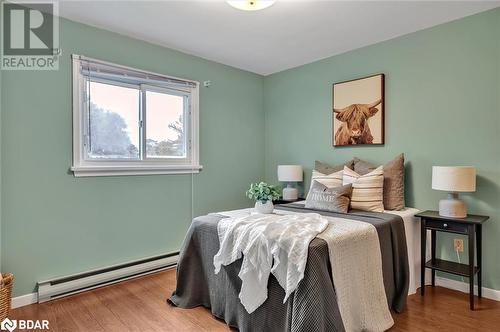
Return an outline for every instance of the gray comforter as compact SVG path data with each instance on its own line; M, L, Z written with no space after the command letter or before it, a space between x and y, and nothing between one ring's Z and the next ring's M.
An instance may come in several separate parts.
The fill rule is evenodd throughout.
M213 258L220 247L217 232L217 223L225 216L217 215L206 215L194 219L189 230L182 248L177 269L177 288L167 302L179 307L188 308L203 306L211 309L213 315L224 320L229 325L243 331L345 331L335 297L335 287L332 282L327 242L316 237L310 244L304 277L296 290L284 304L284 291L272 275L269 277L267 301L251 314L246 312L238 297L241 285L241 281L238 276L241 264L241 259L223 268L219 274L214 274ZM401 217L389 214L353 211L346 214L312 210L323 215L346 218L366 222L374 225L378 233L381 251L384 282L389 307L398 313L403 310L408 292L409 272L406 241L403 221ZM298 204L277 205L277 209L300 212L311 211Z

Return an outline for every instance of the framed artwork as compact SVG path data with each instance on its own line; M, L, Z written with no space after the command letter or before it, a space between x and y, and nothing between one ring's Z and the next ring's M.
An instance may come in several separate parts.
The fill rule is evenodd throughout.
M383 73L372 76L341 82L333 84L333 105L332 109L333 121L333 146L370 145L384 144L384 81L385 77Z

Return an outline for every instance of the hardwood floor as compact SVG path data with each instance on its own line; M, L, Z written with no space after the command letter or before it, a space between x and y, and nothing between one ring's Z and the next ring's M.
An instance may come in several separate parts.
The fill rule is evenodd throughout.
M19 308L11 311L10 319L48 319L50 323L50 331L171 331L231 331L224 322L213 318L209 310L201 307L190 309L181 309L168 305L165 300L175 288L175 271L173 269L143 277L42 304L36 304ZM389 331L500 331L500 302L485 299L477 300L477 311L469 311L468 295L439 287L434 288L428 287L424 298L417 294L409 297L407 309L402 314L394 314L395 326Z
M475 298L476 307L474 311L469 310L469 294L463 293L445 288L426 286L425 296L421 297L419 293L409 296L406 310L400 314L393 314L395 324L390 331L438 331L442 332L455 331L500 331L500 302L482 298L482 299Z

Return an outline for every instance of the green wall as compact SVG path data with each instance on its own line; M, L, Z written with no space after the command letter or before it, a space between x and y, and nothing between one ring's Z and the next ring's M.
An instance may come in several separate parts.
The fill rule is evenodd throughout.
M445 194L430 189L431 166L441 164L472 164L478 168L478 186L476 194L464 195L472 212L493 216L484 228L485 254L484 285L500 290L500 265L496 256L500 247L500 149L500 10L497 9L265 77L253 74L99 29L61 19L62 62L58 71L1 72L0 155L1 269L16 274L14 296L33 292L36 281L156 254L178 250L193 215L250 205L243 193L249 183L265 177L276 184L276 164L297 163L305 166L308 179L314 159L338 163L356 156L381 163L401 152L406 153L407 163L406 193L408 205L424 209L436 209L438 200ZM71 52L148 70L201 81L212 80L213 86L200 90L200 156L204 169L200 174L83 178L75 178L67 171L71 164ZM331 83L381 72L386 74L386 145L374 147L331 148ZM451 238L441 238L442 255L453 258Z
M405 153L407 161L406 185L407 205L423 209L437 209L437 203L446 193L431 190L431 165L475 165L478 172L477 192L464 196L469 206L469 212L490 215L491 219L484 227L484 286L500 290L500 267L498 256L500 249L500 101L500 8L480 14L339 55L269 76L264 80L266 128L266 180L276 182L276 165L284 163L295 163L304 165L306 169L305 189L309 187L310 172L315 159L333 163L340 163L355 156L382 164L401 152ZM375 73L386 73L386 144L382 146L332 148L331 143L332 119L331 115L332 95L332 83ZM443 256L456 259L451 237L439 240ZM463 261L468 258L461 254Z
M63 53L59 71L2 71L1 158L2 236L1 243L2 269L16 274L14 296L33 292L36 281L162 253L178 250L191 220L193 202L195 215L250 205L243 193L250 182L260 180L264 172L263 139L259 133L263 126L263 80L260 76L109 32L61 19L61 44ZM212 87L200 89L200 157L204 170L198 175L170 175L76 178L69 172L72 154L71 53L80 54L151 71L201 81L212 80Z

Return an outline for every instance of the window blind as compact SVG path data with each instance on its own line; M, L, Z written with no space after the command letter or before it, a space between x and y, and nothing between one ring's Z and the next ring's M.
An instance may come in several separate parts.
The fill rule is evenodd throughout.
M136 69L130 67L113 64L79 55L73 55L73 57L77 57L80 63L80 73L90 79L95 78L107 79L122 82L128 84L138 85L145 84L162 87L175 88L194 88L198 85L196 82L158 74Z

